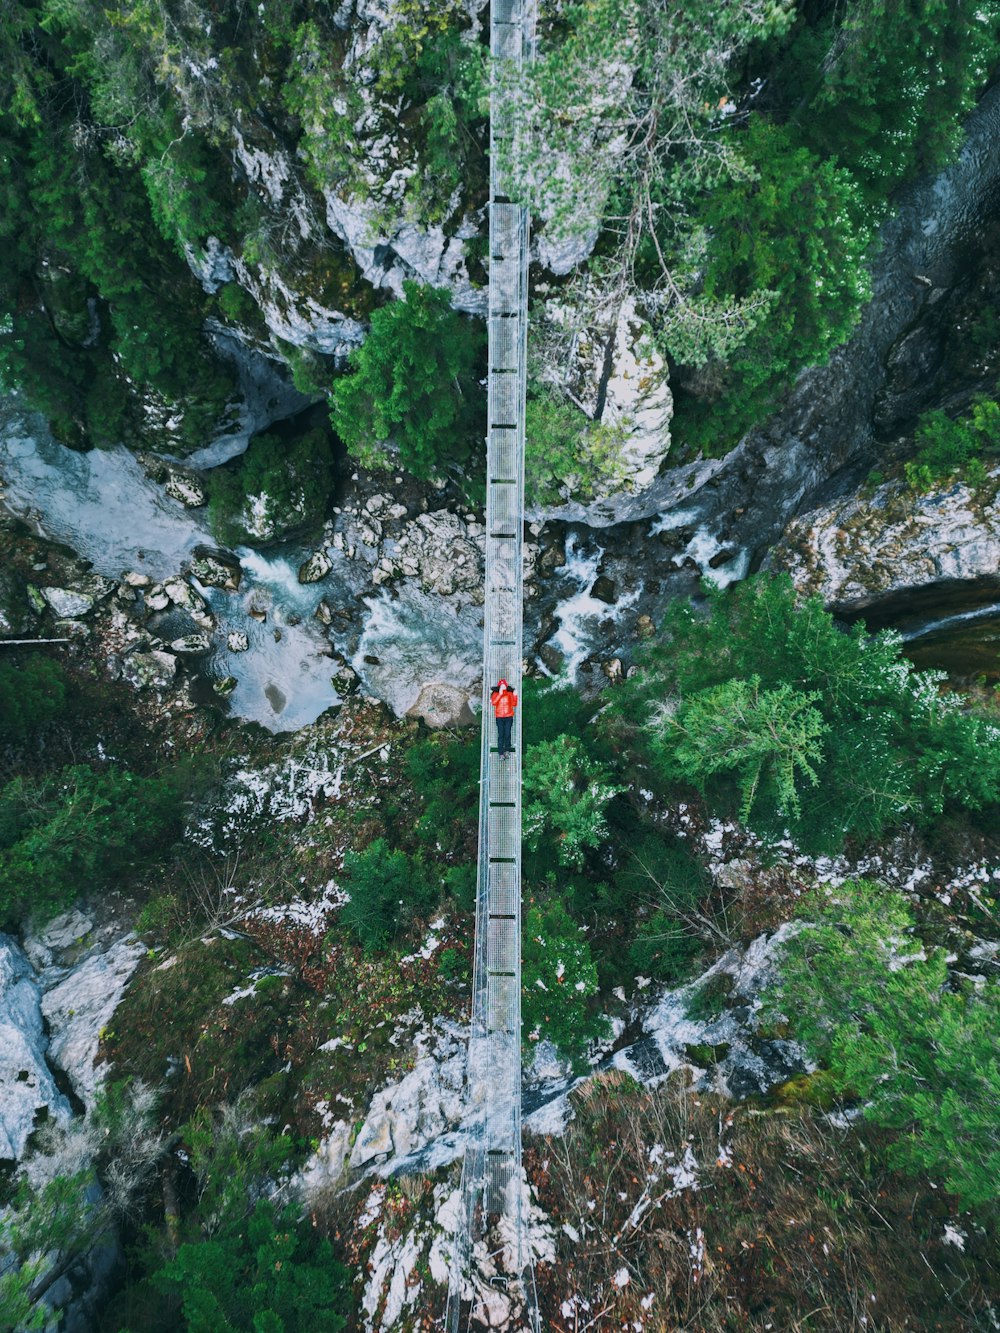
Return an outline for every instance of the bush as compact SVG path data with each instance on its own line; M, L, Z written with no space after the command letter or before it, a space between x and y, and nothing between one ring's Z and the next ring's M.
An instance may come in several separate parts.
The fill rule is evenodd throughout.
M529 1044L544 1039L551 1040L578 1068L582 1067L589 1044L605 1034L608 1024L600 1014L591 1014L589 1000L598 992L598 975L586 937L558 901L543 908L533 907L526 914L522 960L522 1023Z
M476 376L484 341L481 327L451 310L449 291L406 281L403 301L395 301L373 313L368 338L349 358L351 373L334 381L331 412L334 427L352 455L369 467L393 466L390 444L398 446L399 464L421 479L439 474L450 464L466 464L472 440L477 435L482 402Z
M367 952L384 949L414 917L431 909L437 900L436 892L421 861L398 850L391 851L385 839L377 838L361 853L350 851L345 855L345 871L349 878L350 901L341 909L341 921L351 929Z
M811 921L784 946L780 983L770 1000L771 1016L785 1018L810 1055L829 1069L839 1093L861 1100L865 1117L898 1132L889 1156L910 1172L927 1171L957 1195L963 1207L988 1206L1000 1200L1000 1139L995 1112L1000 1100L1000 1061L995 1040L1000 1018L1000 986L989 981L980 989L950 990L944 951L929 950L915 934L911 910L902 895L860 880L814 898L802 906Z
M579 868L583 866L587 851L601 848L609 836L605 810L611 800L626 788L613 783L610 770L588 756L581 741L568 735L535 745L526 753L523 774L524 805L523 812L524 845L547 861L553 851L559 866Z
M17 665L7 660L0 662L0 740L23 741L28 735L60 716L65 709L67 694L67 677L62 667L56 662L44 657L33 655Z
M625 435L622 429L593 421L556 390L541 385L527 399L525 434L525 491L528 502L537 505L557 504L571 495L584 501L616 488L629 472L621 453Z
M182 779L145 777L115 768L95 769L87 765L75 765L43 779L15 778L0 793L0 918L10 924L31 914L43 918L69 906L80 893L98 892L118 883L123 876L161 857L180 834L182 822Z
M930 411L921 417L915 433L916 455L905 464L905 476L911 488L919 492L926 492L960 472L972 486L985 479L985 470L979 456L996 452L1000 445L1000 403L981 397L975 402L969 415L954 421L941 410Z

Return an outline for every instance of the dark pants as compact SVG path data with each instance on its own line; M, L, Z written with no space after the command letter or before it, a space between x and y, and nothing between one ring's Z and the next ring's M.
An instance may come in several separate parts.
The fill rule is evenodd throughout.
M501 755L512 751L512 735L513 717L499 718L496 719L498 735L498 751Z

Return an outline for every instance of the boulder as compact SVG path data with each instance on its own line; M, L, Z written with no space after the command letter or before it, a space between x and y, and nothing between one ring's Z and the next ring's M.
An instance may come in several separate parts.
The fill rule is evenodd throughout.
M617 598L615 581L604 575L600 575L595 581L590 591L591 596L610 605L614 604Z
M57 587L48 587L41 590L41 594L48 606L56 616L62 619L74 619L88 615L93 611L95 604L94 598L84 593Z
M300 567L298 571L298 579L300 583L305 584L317 582L324 578L333 568L332 562L324 550L317 550Z
M179 608L187 612L196 623L203 628L210 630L215 627L215 619L204 600L186 580L179 578L164 582L163 589L170 601Z
M228 591L238 591L242 575L242 569L235 557L228 559L214 553L197 553L190 566L190 572L203 585L215 587Z
M203 506L206 502L206 495L204 489L199 480L191 474L171 468L168 472L165 488L167 495L179 501L187 507L192 508Z
M71 1117L70 1103L59 1090L46 1061L47 1040L41 1006L41 989L26 955L13 939L0 933L0 1160L15 1161L20 1159L42 1112L58 1123L67 1123Z
M193 656L204 655L212 650L212 642L208 635L201 632L177 638L170 643L170 651L175 654L183 656Z
M151 577L147 574L134 571L129 571L124 574L123 583L130 588L135 589L145 589L150 587L152 583Z
M88 1108L92 1106L95 1093L103 1080L103 1070L94 1067L102 1034L109 1025L126 987L145 952L143 945L131 936L115 941L107 951L93 954L71 970L62 982L46 992L41 1003L41 1011L50 1028L49 1056L69 1077L74 1090Z
M938 585L945 605L956 601L956 590L963 584L994 588L992 597L1000 597L1000 513L990 498L1000 481L1000 467L992 467L985 485L975 491L963 483L944 484L927 494L914 493L901 478L887 482L872 493L860 493L793 519L767 561L770 566L788 572L799 590L821 596L828 607L843 613L852 613L890 596L921 594L925 599Z
M214 692L219 696L223 698L229 697L238 685L238 681L236 677L230 675L215 680L212 687Z
M333 611L328 602L324 599L318 603L315 612L315 617L323 625L328 626L333 622Z
M246 652L249 648L249 639L247 634L243 631L234 630L229 632L227 636L227 647L230 652L237 653Z
M165 610L170 604L170 599L162 584L155 584L146 591L144 597L146 608L153 613Z
M422 718L428 727L436 728L471 725L477 721L471 708L469 693L454 686L436 682L424 686L415 702L405 716Z
M482 594L483 558L480 545L469 537L464 522L456 515L444 510L423 514L405 526L398 541L395 560L405 574L415 572L423 588L436 595L447 596L460 591Z
M155 649L147 652L135 652L126 657L121 668L121 677L138 689L164 689L173 684L176 675L177 663L176 658L170 653Z

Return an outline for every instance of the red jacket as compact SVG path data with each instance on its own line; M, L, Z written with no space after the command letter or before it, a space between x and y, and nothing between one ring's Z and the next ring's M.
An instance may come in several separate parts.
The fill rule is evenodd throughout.
M505 691L495 691L491 693L490 700L497 718L505 718L512 717L518 702L517 694L508 686Z

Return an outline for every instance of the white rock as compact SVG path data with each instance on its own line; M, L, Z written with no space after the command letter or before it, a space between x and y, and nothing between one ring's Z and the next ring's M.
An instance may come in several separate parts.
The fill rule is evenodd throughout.
M229 632L227 636L227 647L230 652L238 653L245 652L249 649L249 639L247 634L243 631L234 630Z
M47 992L42 1000L41 1008L50 1030L49 1057L67 1073L77 1094L89 1108L107 1070L94 1065L102 1032L109 1026L126 987L145 952L141 943L131 936L115 941L106 952L94 954L69 972L64 980Z
M313 553L300 567L298 571L298 579L300 583L306 584L321 581L333 568L332 562L324 551L320 550Z
M42 595L51 610L60 618L73 619L91 614L95 604L93 597L72 590L53 587L41 588Z
M46 1061L47 1040L42 1016L40 987L25 954L11 937L0 934L0 1159L19 1160L24 1152L27 1140L35 1128L37 1113L47 1108L50 1118L61 1125L71 1119L69 1102L58 1089Z
M166 494L179 501L186 506L193 508L203 506L206 502L206 495L202 486L189 475L170 470L165 486Z
M176 658L169 653L159 650L152 650L148 652L135 652L125 658L121 668L121 677L139 690L148 688L163 689L169 687L175 679L177 666Z
M208 635L201 633L183 636L174 640L170 644L170 651L176 654L193 656L202 655L211 651L212 642Z
M133 571L125 572L123 581L128 587L135 588L147 588L151 586L152 581L149 575Z

